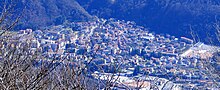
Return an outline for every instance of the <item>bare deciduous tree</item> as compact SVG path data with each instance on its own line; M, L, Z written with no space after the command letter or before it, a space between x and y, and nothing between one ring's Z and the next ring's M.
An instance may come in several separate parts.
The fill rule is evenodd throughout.
M93 79L87 77L87 70L89 66L93 59L88 60L86 66L83 61L76 62L72 62L72 60L67 53L63 56L58 54L57 55L58 51L54 52L56 54L50 59L49 59L42 53L41 48L35 48L33 51L31 47L32 41L36 38L31 34L20 36L16 36L16 33L11 33L11 31L17 24L22 17L21 15L13 16L15 9L16 4L15 0L2 0L4 1L1 6L0 27L1 32L0 33L0 42L1 40L0 47L0 88L5 90L14 89L52 89L58 89L58 90L62 89L66 90L73 89L100 89L95 86L91 85L91 83L97 82ZM112 86L112 84L116 82L117 79L109 79L105 85L106 89ZM57 57L61 57L61 59L57 59ZM117 69L119 69L119 66L115 67ZM109 76L112 77L114 76Z

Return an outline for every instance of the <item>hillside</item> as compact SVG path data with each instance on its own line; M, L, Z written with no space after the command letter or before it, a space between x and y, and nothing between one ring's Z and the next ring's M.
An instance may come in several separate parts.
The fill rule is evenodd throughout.
M214 0L208 0L210 1L204 0L103 0L99 1L95 0L39 0L35 1L31 0L23 0L19 2L18 8L21 8L15 14L23 13L23 17L20 24L19 24L17 29L24 29L28 28L39 29L49 26L57 25L61 24L66 21L72 22L77 21L86 21L95 19L93 16L97 16L100 18L106 18L104 19L114 18L118 20L133 21L139 25L144 27L149 28L149 30L157 33L161 33L174 35L178 37L185 36L193 39L198 42L201 41L210 44L220 45L220 44L216 37L215 23L219 24L218 19L219 18L220 6L219 8L220 1ZM25 12L19 11L26 6Z
M122 20L133 21L134 21L139 25L144 26L148 28L152 31L159 33L167 33L178 36L184 36L191 37L191 32L190 27L191 25L193 32L194 30L194 34L198 34L198 37L196 37L196 41L202 41L210 44L209 39L205 39L203 38L211 37L215 44L217 44L220 42L214 42L216 41L215 30L212 23L216 23L216 18L218 18L219 17L220 7L219 8L220 1L216 0L208 0L210 1L204 0L104 0L100 1L92 0L76 0L92 15L97 15L98 17L105 18L114 18Z
M28 28L33 28L37 29L52 25L56 25L61 24L65 21L67 20L71 22L76 21L87 21L92 19L92 16L87 12L74 0L23 0L21 1L20 2L20 7L18 8L24 8L24 6L26 6L26 10L24 11L23 16L24 16L21 21L22 21L19 26L19 28L23 29ZM21 13L20 11L19 13Z

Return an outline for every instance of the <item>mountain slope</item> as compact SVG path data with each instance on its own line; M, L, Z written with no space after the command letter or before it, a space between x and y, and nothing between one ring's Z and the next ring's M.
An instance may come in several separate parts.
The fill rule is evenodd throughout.
M23 14L23 19L20 21L22 21L19 26L21 28L34 28L36 29L52 25L62 24L65 20L71 21L87 21L92 19L93 17L86 11L74 0L24 0L20 2L22 2L23 6L26 6L26 9L24 13ZM21 7L19 8L23 8L25 7Z
M220 1L218 0L104 0L100 1L94 0L77 0L90 14L95 15L102 18L112 18L112 17L117 19L134 21L139 25L146 26L144 27L150 28L151 31L154 31L158 33L167 33L173 35L180 36L184 36L191 37L191 33L190 26L191 26L194 33L199 35L196 38L197 41L201 41L209 43L209 40L204 38L210 37L214 40L212 41L217 41L215 37L213 23L216 23L216 19L217 17L217 20L220 15ZM220 42L215 42L216 45Z

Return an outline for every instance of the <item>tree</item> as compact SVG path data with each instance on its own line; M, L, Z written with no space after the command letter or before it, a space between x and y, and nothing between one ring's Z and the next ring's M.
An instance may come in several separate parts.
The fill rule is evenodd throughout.
M0 10L1 15L0 18L0 28L1 32L0 35L4 34L6 32L11 30L15 27L22 16L23 15L14 15L14 12L17 12L18 8L17 10L16 8L18 4L18 0L1 0L2 3L0 3L1 4L0 7L1 5ZM21 12L23 11L22 9Z
M34 41L36 41L36 39L32 33L22 34L22 36L18 36L17 32L13 32L14 27L18 24L19 21L22 17L22 15L16 15L14 18L14 11L16 10L17 0L3 0L2 6L1 12L0 23L0 31L1 29L0 38L0 88L5 90L14 89L62 89L66 90L71 89L99 89L95 87L101 83L96 82L93 78L89 78L87 73L88 65L93 62L93 58L87 60L86 64L81 61L77 61L73 62L74 60L70 58L69 54L63 55L59 55L57 50L52 53L56 53L48 59L48 56L43 54L41 47L33 48ZM106 81L110 84L104 86L108 88L113 85L111 79ZM86 57L85 53L83 53L83 56ZM95 83L94 87L91 83Z

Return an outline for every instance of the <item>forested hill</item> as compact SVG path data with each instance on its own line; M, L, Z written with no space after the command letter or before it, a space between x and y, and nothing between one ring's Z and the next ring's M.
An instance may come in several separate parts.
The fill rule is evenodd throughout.
M220 12L220 0L14 0L19 2L18 8L22 8L26 7L25 13L18 10L17 16L19 13L23 13L23 17L18 27L20 29L24 29L28 28L37 29L53 25L57 25L61 24L66 21L72 22L75 21L86 21L94 19L93 15L94 16L98 16L99 18L103 18L107 19L110 18L114 18L119 20L134 21L138 25L143 26L150 29L150 31L158 33L162 33L166 34L166 33L177 36L185 36L193 39L192 35L193 33L195 41L200 41L208 43L213 43L217 45L220 45L216 37L216 32L215 28L216 22L219 26ZM214 42L209 42L212 40Z
M207 43L211 40L206 37L210 37L214 40L212 41L217 41L215 37L215 27L213 26L216 22L219 17L220 13L220 1L218 0L76 0L92 15L97 15L98 17L107 18L117 18L115 19L134 21L139 25L144 26L152 31L154 31L158 33L168 33L172 35L181 36L186 36L191 38L191 31L192 30L194 34L198 34L199 35L195 35L197 41L202 41ZM219 42L215 42L216 44Z
M87 21L92 19L93 18L84 8L79 5L79 3L74 0L20 0L19 3L19 8L24 8L24 6L26 6L26 10L23 12L23 17L21 21L23 21L19 24L19 28L32 28L36 29L48 26L53 25L61 24L67 20L71 22L76 21ZM20 13L22 12L17 12Z

